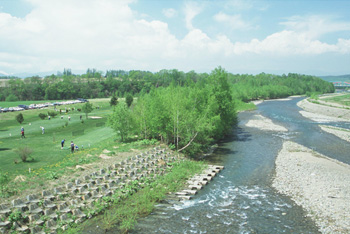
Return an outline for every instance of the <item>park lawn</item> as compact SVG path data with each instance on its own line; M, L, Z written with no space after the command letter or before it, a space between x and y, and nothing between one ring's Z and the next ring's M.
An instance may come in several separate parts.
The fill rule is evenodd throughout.
M111 109L108 103L109 99L100 99L91 101L95 107L99 106L99 109L95 109L88 115L102 117L98 119L86 119L85 113L76 111L77 108L81 108L82 104L67 105L67 108L75 108L75 110L68 113L59 114L54 118L42 120L38 117L39 112L47 114L47 111L54 111L53 107L46 109L4 113L0 113L0 171L7 172L11 175L16 175L28 172L30 167L33 170L57 163L63 160L70 152L69 146L71 141L78 145L80 149L83 147L87 150L101 145L101 142L108 141L113 141L115 135L110 127L106 126L107 115L111 113ZM30 155L34 158L34 161L23 163L16 152L16 150L22 147L28 147L34 152ZM15 120L15 116L22 112L24 117L24 121L21 125ZM20 129L22 125L25 130L25 138L21 140L20 133ZM62 139L66 139L65 146L62 151L60 143ZM42 134L41 126L45 127L45 134ZM58 108L65 110L65 105ZM83 124L80 118L80 114L82 116ZM71 121L67 120L70 115Z

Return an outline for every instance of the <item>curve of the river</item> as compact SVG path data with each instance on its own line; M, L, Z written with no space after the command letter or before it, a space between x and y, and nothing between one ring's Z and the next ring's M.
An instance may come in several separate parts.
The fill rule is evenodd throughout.
M271 186L274 170L274 162L284 139L288 139L313 149L325 155L350 164L350 161L345 152L350 152L350 146L344 141L339 139L333 135L321 131L317 123L303 117L297 112L301 109L295 105L302 98L293 98L292 100L282 101L267 101L259 105L257 111L239 113L239 123L232 135L220 143L219 147L208 160L212 163L224 165L225 169L207 185L191 200L180 204L157 208L154 213L140 220L133 233L277 233L319 233L315 223L307 217L302 208L296 205L291 199L276 192ZM284 133L270 132L244 126L256 114L260 114L271 119L276 123L285 126L289 131ZM348 127L346 124L338 123L333 125Z

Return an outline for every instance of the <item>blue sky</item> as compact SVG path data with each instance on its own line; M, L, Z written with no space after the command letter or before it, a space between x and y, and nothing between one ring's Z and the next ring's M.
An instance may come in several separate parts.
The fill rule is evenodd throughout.
M350 74L350 1L346 0L264 0L209 0L205 1L159 0L6 0L0 0L0 73L7 74L52 72L61 71L65 68L71 68L74 73L84 72L88 68L95 68L102 71L113 69L158 71L162 69L176 69L184 71L209 72L220 65L229 72L255 74L263 72L277 74L298 73L316 75L333 75Z

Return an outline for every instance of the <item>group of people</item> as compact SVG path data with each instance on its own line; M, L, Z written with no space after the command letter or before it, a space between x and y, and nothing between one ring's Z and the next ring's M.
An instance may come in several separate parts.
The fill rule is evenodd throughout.
M71 151L71 153L75 153L73 152L79 150L79 147L77 145L76 146L72 140L70 145ZM65 140L64 138L61 142L61 149L63 149L65 141Z

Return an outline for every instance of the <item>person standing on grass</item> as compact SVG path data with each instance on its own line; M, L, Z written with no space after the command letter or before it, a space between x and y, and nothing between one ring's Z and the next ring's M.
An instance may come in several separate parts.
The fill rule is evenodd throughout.
M40 127L42 130L42 134L46 133L45 132L45 130L43 126L40 126Z
M21 138L25 138L24 131L24 129L22 125L21 132Z
M71 148L71 153L74 153L74 144L72 140L71 142L71 146L70 144Z
M65 141L65 140L64 138L61 142L61 149L63 149Z
M69 121L72 119L70 118L72 117L68 116Z

